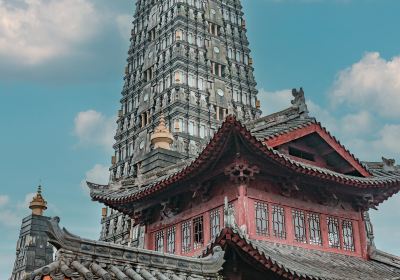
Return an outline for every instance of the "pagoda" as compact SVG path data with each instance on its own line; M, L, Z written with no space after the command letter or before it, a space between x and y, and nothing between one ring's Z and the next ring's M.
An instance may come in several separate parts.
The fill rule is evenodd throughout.
M121 280L258 279L351 280L400 279L400 258L376 249L373 228L367 213L400 191L400 167L391 159L382 158L382 162L363 162L350 152L313 117L309 115L303 89L292 89L293 100L290 108L265 116L261 116L240 0L137 0L127 67L123 89L109 182L106 186L88 182L92 200L103 203L101 241L83 239L59 227L59 217L48 222L49 242L58 249L55 261L30 273L25 279L56 280L88 279Z
M53 260L54 249L52 245L48 243L48 237L46 233L49 227L49 222L50 218L43 215L45 210L47 209L47 203L42 194L42 187L38 186L37 192L32 199L29 205L29 209L31 209L31 214L22 219L22 222L19 236L16 247L16 258L14 264L13 270L10 280L19 280L24 278L28 274L54 261Z

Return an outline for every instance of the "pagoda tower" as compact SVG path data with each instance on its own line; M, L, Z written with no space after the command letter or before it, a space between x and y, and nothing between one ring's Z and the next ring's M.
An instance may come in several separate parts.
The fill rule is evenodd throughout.
M248 40L246 34L246 26L240 1L195 0L181 1L175 0L161 1L137 0L124 79L125 83L122 92L121 107L118 113L118 126L115 138L116 142L114 146L115 154L112 159L111 174L111 182L125 178L138 176L143 160L154 148L151 137L160 121L162 114L165 118L165 124L174 137L170 149L180 154L174 158L192 158L199 153L218 128L227 115L231 114L243 121L253 120L260 115L259 105Z
M16 258L11 278L11 280L16 280L25 279L26 275L41 267L50 263L53 261L53 255L54 251L53 246L48 243L48 237L46 233L48 229L48 222L50 218L43 215L44 212L47 208L47 203L42 194L42 189L39 185L37 192L28 206L33 211L27 217L23 218L19 238L16 247Z
M130 186L140 184L145 178L163 170L165 175L173 173L176 166L196 157L203 149L228 115L235 115L240 121L249 121L257 119L261 114L253 71L253 63L246 34L246 27L240 0L227 1L211 0L175 0L161 1L137 0L132 29L120 109L118 115L114 147L115 152L111 160L109 188L120 188L128 181ZM103 209L101 240L125 244L129 243L135 233L130 232L131 219L115 211ZM159 140L160 126L167 137Z

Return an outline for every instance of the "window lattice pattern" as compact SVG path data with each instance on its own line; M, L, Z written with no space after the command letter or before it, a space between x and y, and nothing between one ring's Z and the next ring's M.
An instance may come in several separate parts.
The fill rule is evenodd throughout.
M215 209L210 212L210 229L211 237L212 239L216 237L219 234L220 230L220 211L219 209Z
M167 230L167 253L175 254L175 249L176 229L175 227L172 227Z
M164 252L164 231L158 231L160 232L156 232L155 237L155 250L159 252Z
M194 249L197 249L202 247L204 242L203 233L204 233L203 220L203 216L199 216L201 217L198 217L193 220L194 238Z
M321 231L320 224L320 217L318 214L312 213L308 213L308 217L309 233L309 243L315 245L322 245Z
M285 219L285 213L284 208L276 205L275 204L272 208L272 216L273 228L274 236L282 239L286 239Z
M340 248L340 243L339 226L339 222L337 218L332 217L328 217L327 220L328 233L328 237L329 247L332 248Z
M353 234L353 225L351 221L347 220L343 220L342 222L342 226L343 244L343 248L346 250L351 251L355 251L354 241Z
M259 235L269 236L269 229L268 210L268 204L260 202L256 202L255 204L256 224L256 233Z
M183 253L187 253L190 252L191 248L191 221L187 221L182 223L182 251Z
M304 212L300 210L294 209L292 211L292 216L294 229L295 239L297 242L306 243L307 243L306 229L305 216Z

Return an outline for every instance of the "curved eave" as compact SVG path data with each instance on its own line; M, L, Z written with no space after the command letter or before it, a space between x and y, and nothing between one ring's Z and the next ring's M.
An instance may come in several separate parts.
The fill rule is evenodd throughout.
M316 178L327 182L363 189L375 189L379 188L386 189L385 195L376 201L379 204L400 190L400 176L376 177L368 177L364 178L345 175L329 170L313 166L298 162L270 148L257 139L233 116L228 116L225 121L206 147L196 159L189 165L180 171L164 179L138 191L117 197L113 197L104 193L97 187L91 189L91 196L93 200L101 202L111 206L135 202L148 196L156 194L176 183L183 180L187 180L195 176L210 165L216 155L221 152L218 148L222 146L231 133L236 133L243 139L256 154L270 161L283 168L287 169L296 174Z

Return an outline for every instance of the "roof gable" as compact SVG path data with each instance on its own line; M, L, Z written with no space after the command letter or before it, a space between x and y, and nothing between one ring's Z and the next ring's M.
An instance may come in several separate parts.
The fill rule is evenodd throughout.
M309 163L335 171L344 174L366 177L371 176L370 172L363 166L357 158L352 154L318 122L311 122L283 133L265 138L264 141L269 147L281 150L286 150L287 154L292 155L296 153L291 153L290 148L300 151L304 151L305 154L316 156L320 159L319 162L311 160L306 155L304 159ZM301 156L297 156L296 160L301 160Z

